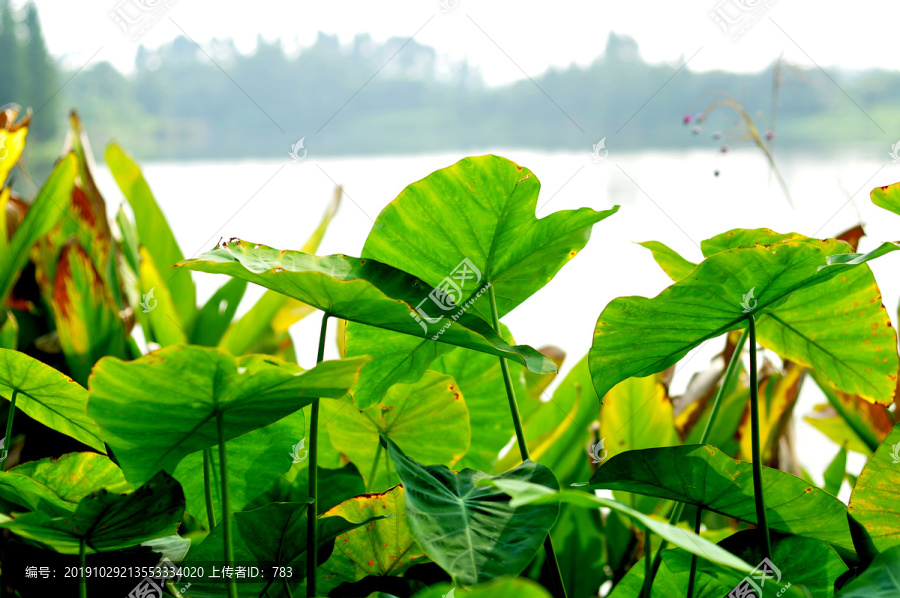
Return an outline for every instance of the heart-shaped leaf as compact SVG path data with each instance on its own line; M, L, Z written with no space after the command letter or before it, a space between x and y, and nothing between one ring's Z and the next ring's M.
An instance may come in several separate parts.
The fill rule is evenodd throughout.
M86 413L88 394L79 384L55 369L35 359L17 351L0 349L0 395L9 401L16 393L16 407L37 421L59 432L69 436L105 454L105 448L100 436L100 429Z
M899 215L900 215L900 182L885 186L874 188L870 193L870 199L875 205Z
M526 567L542 544L557 518L558 505L529 506L514 508L504 498L502 492L495 487L479 484L484 480L516 480L532 482L557 490L559 486L549 469L530 460L501 475L492 477L485 473L469 469L454 473L445 466L424 466L407 457L391 440L385 439L387 449L405 489L407 521L415 539L429 557L449 573L457 583L469 585L507 574L518 574Z
M217 417L221 415L225 441L280 420L320 397L335 398L344 395L356 380L365 358L324 362L309 371L269 356L253 355L236 358L218 349L205 347L173 345L129 362L107 357L98 363L90 378L89 414L100 426L127 478L135 486L161 470L172 472L186 455L218 444Z
M897 514L897 490L900 485L900 424L898 424L884 440L866 464L857 480L849 502L848 512L853 519L864 527L877 550L881 552L900 543L900 518Z

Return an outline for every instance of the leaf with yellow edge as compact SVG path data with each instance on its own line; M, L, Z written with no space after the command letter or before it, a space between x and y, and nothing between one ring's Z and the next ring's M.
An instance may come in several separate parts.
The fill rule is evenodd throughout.
M170 291L167 279L162 277L149 251L143 245L140 249L141 260L140 265L140 278L142 301L135 309L146 315L142 318L148 323L150 330L148 337L162 346L187 342L182 316L178 310Z
M335 538L334 549L330 558L318 568L317 591L323 596L342 583L352 583L369 576L383 577L400 575L412 565L427 560L424 552L415 541L406 522L405 495L403 486L396 486L383 493L368 494L346 500L325 513L321 517L339 516L347 520L357 521L385 515L389 517L372 521L366 525L343 533Z
M14 108L8 108L0 113L0 187L4 184L10 172L20 158L24 148L31 116L30 111L22 120L17 123L18 111Z

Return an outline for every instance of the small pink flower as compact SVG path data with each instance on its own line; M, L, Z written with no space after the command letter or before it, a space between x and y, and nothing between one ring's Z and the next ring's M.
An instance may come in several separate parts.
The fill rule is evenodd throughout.
M765 136L767 140L771 140L775 138L776 135L774 131L770 130L766 132Z
M693 117L690 115L685 115L683 118L683 123L685 124L689 124L693 121Z

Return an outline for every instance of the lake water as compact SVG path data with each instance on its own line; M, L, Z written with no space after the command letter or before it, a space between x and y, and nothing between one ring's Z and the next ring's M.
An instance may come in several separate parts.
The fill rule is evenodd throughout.
M885 161L882 156L858 157L795 154L776 156L797 208L792 209L760 153L753 151L719 151L612 153L598 162L588 153L545 153L497 148L491 151L391 157L306 158L302 163L289 160L143 164L143 171L186 257L211 249L220 237L236 237L280 248L299 248L317 225L337 183L344 186L344 199L318 253L359 255L371 225L381 210L408 184L469 154L497 153L531 169L542 183L538 215L586 206L600 211L620 203L620 212L595 226L589 244L552 282L505 318L519 343L538 347L550 344L563 348L568 355L559 379L590 349L595 322L605 305L615 297L631 295L655 296L671 283L654 262L649 251L634 242L660 240L691 260L700 261L699 241L733 228L768 227L780 232L795 232L823 238L833 236L863 221L868 234L859 247L863 252L883 241L900 239L900 218L871 205L868 192L874 187L900 181L900 165ZM811 380L805 381L794 420L797 451L802 464L817 480L839 448L800 418L824 399ZM897 253L876 260L872 267L895 326L900 285ZM680 395L694 372L704 369L723 344L715 339L696 350L677 372L670 391ZM318 316L299 322L293 330L301 366L314 365ZM97 179L113 215L122 197L106 168L99 168ZM194 272L201 303L224 281L224 277ZM263 291L251 285L240 310L244 312ZM865 461L861 455L851 454L847 469L857 474ZM337 357L337 349L331 341L326 357ZM847 501L850 487L845 483L840 498Z

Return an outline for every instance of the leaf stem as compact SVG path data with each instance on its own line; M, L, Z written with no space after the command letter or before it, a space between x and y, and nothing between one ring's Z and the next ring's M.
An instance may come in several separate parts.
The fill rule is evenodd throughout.
M317 497L317 447L319 412L319 399L315 398L311 405L310 428L309 465L309 479L308 494L310 501L307 522L307 597L312 598L316 597L317 537L317 514L318 510ZM327 324L330 314L326 312L323 314L320 331L317 359L317 365L323 361Z
M650 531L649 527L644 527L644 550L645 572L645 582L642 587L641 596L643 598L651 598L651 593L652 577L651 573L652 569L651 563L652 559L652 549Z
M749 328L744 330L737 344L727 367L721 384L714 399L710 414L699 442L701 444L706 444L724 397L725 389L729 387L737 369L737 365L740 361L740 357L749 334ZM668 521L669 525L676 525L680 519L684 508L684 502L678 502L674 505ZM662 540L653 562L651 573L651 585L660 565L662 551L667 546L667 542Z
M686 598L693 598L693 594L695 585L695 579L698 561L698 557L695 553L692 557L689 578L689 583ZM698 505L696 515L694 529L695 534L699 535L700 533L702 521L702 515L703 509Z
M504 357L499 357L503 377L520 454L523 462L529 459L529 455L511 376L508 364ZM566 598L566 592L550 534L544 540L544 546L551 577L555 587L555 595ZM498 336L502 336L495 294L494 285L488 287L493 327Z
M204 487L209 530L212 531L216 524L216 520L212 494L211 478L212 456L212 448L205 448L203 454Z
M87 598L86 577L85 573L86 565L86 538L80 538L79 553L80 570L79 577L79 598Z
M371 491L379 462L382 450L382 447L379 441L376 449L376 453L370 473L367 480L366 487L366 493L372 492Z
M767 521L762 480L762 466L760 448L757 367L755 320L751 313L747 319L749 326L750 356L750 389L751 417L752 456L754 491L754 496L756 504L757 525L762 535L761 546L764 558L770 558L772 554L770 536Z
M224 537L224 556L225 564L234 567L234 561L232 519L230 509L230 499L228 485L227 461L223 417L220 409L216 414L219 455L219 462L222 492L221 498L222 518ZM228 581L228 598L239 598L234 578L230 577Z
M18 388L14 388L11 398L5 434L3 441L2 454L2 458L0 458L0 471L5 471L7 458L12 440L11 439L12 428L17 396L18 392Z

